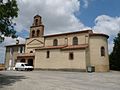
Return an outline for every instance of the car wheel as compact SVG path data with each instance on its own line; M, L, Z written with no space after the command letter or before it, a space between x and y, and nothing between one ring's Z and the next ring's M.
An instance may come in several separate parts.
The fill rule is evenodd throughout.
M25 72L26 71L29 69L25 68Z
M18 71L18 68L15 68L16 71Z

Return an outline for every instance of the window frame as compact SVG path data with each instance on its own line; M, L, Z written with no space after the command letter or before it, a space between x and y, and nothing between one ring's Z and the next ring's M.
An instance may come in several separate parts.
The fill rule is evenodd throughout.
M104 55L105 57L105 50L104 46L101 46L100 50L102 58Z
M20 46L20 53L23 53L23 48L24 47Z
M32 30L32 37L35 37L35 30Z
M38 19L35 19L35 26L38 26Z
M50 51L47 51L46 54L46 58L50 58Z
M73 52L69 52L69 60L74 60L74 53Z
M74 36L76 37L73 37L73 43L71 44L75 45L78 45L78 37Z
M37 37L41 36L40 35L40 30L38 28L37 33Z
M53 46L58 46L58 41L59 40L55 39L53 41Z

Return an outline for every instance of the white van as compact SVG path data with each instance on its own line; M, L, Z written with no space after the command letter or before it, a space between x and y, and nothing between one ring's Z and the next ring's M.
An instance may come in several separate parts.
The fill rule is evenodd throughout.
M33 66L29 66L27 63L17 62L15 66L15 70L18 70L16 71L20 70L24 70L28 71L28 70L32 71L33 70Z

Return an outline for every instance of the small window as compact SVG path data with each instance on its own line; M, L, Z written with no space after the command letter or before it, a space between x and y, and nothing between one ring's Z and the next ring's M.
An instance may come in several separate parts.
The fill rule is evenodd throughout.
M40 34L40 30L37 30L37 36L41 35Z
M30 53L33 53L33 51L30 51Z
M25 59L21 59L20 62L25 62Z
M38 19L35 20L35 24L37 27L38 23Z
M19 46L21 47L18 47L18 53L24 53L25 52L25 48L23 46Z
M53 46L57 46L58 45L58 41L59 40L55 39L53 41Z
M73 37L73 45L78 45L78 38L77 37Z
M46 58L49 58L50 56L50 51L47 51L47 55Z
M24 64L22 64L20 65L24 67Z
M69 59L72 60L74 59L74 55L73 52L70 52L69 55Z
M101 50L101 56L105 56L105 49L102 45Z
M68 45L68 38L65 38L65 45Z
M23 47L20 47L20 53L24 52L23 51Z
M35 31L33 29L32 33L32 37L35 37Z

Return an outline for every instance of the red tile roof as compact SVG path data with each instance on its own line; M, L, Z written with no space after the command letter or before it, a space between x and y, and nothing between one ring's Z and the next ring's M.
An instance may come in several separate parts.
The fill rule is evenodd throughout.
M31 56L35 56L35 54L33 53L21 53L17 55L19 56L17 57L26 57Z
M46 46L38 49L41 49L39 50L48 49L60 49L66 47L64 45L62 46Z
M90 33L89 36L104 36L108 38L109 38L109 36L105 34L101 33Z
M88 44L82 44L78 45L69 45L66 47L62 48L63 50L74 49L84 49L89 46L88 45Z
M82 30L84 31L80 31L70 32L57 34L47 35L43 37L52 37L57 36L68 35L72 34L85 33L93 33L92 30Z
M35 50L40 50L53 49L60 49L64 50L73 49L84 49L89 46L87 45L89 44L82 44L78 45L73 45L63 46L65 45L61 46L46 46Z

